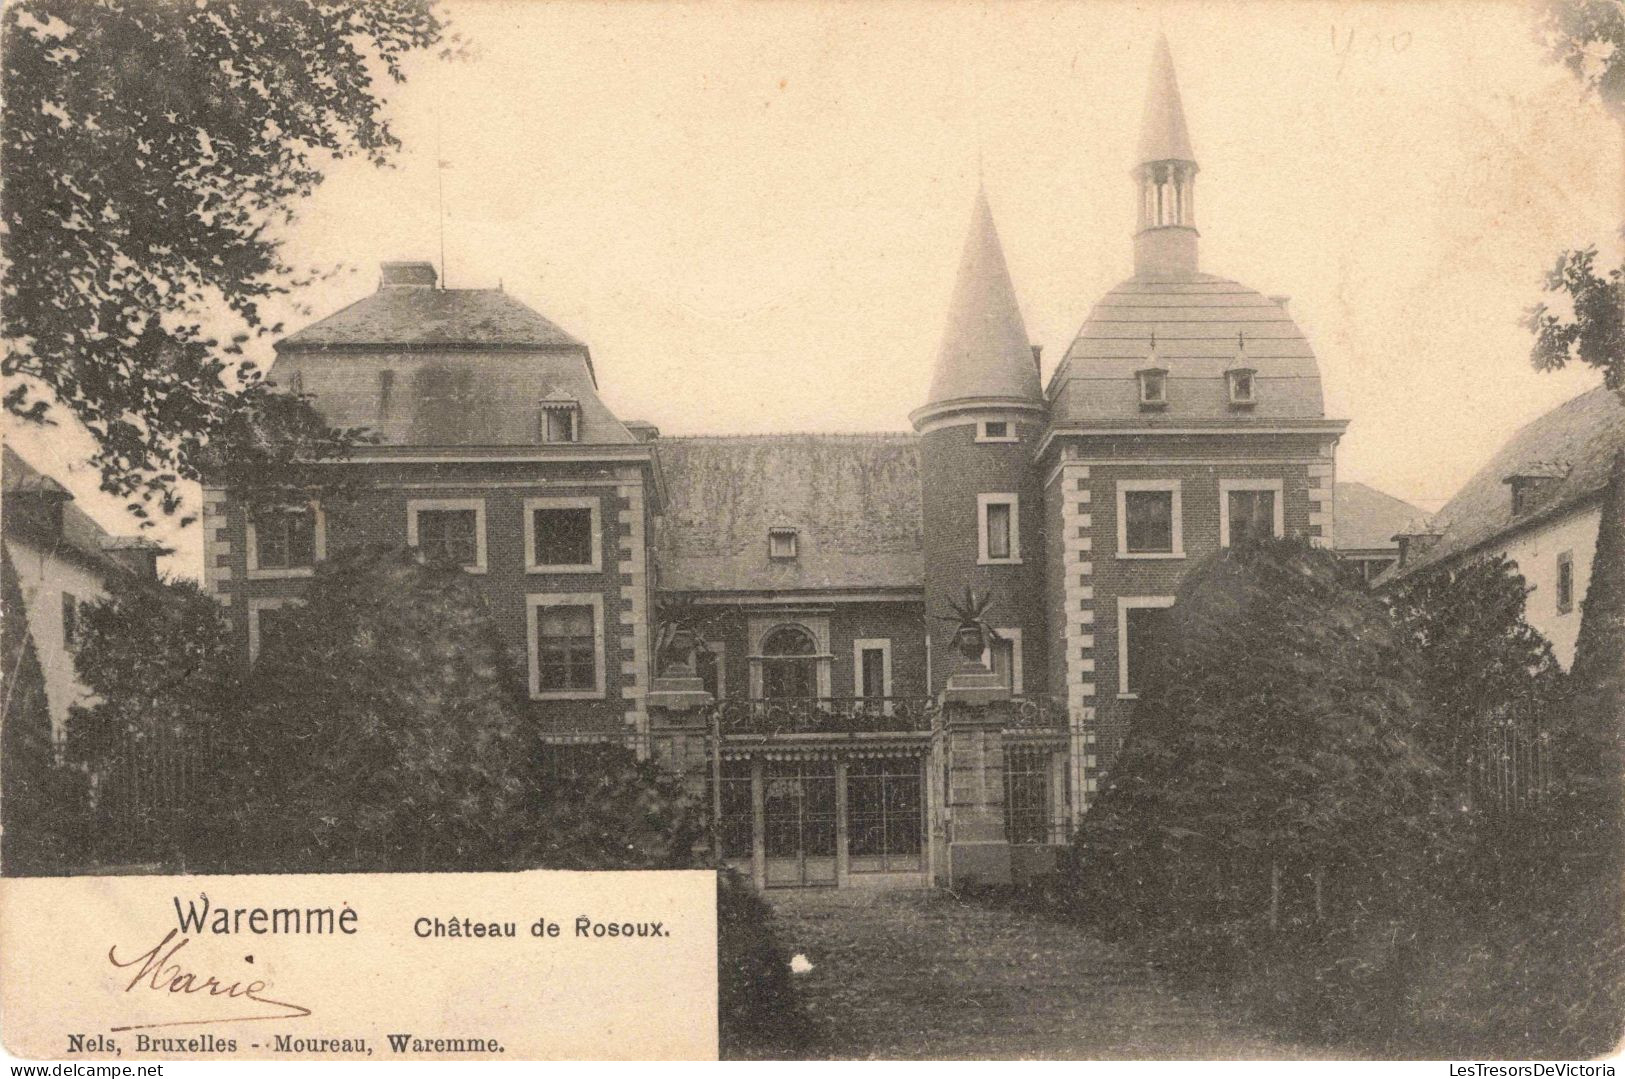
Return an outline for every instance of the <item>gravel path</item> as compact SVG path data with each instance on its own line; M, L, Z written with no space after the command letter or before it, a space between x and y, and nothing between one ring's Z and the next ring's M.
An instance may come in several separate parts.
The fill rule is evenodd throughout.
M1031 913L966 902L942 891L769 891L787 945L814 965L795 980L821 1033L811 1055L834 1058L1301 1059L1325 1054L1254 1029L1214 990L1180 990L1118 950L1071 926Z

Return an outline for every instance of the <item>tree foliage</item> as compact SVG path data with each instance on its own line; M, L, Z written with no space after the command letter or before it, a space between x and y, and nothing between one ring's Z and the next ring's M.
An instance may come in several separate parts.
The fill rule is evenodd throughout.
M1331 556L1294 539L1240 545L1218 553L1191 571L1150 650L1150 667L1128 740L1075 840L1075 876L1085 908L1137 931L1255 918L1269 907L1272 877L1302 888L1327 868L1339 881L1376 875L1398 879L1415 867L1418 852L1435 829L1432 795L1438 769L1416 749L1418 728L1429 722L1420 671L1380 604L1352 584Z
M1513 562L1500 555L1456 567L1442 568L1405 579L1387 597L1398 626L1422 666L1424 692L1433 721L1417 731L1430 756L1446 768L1454 785L1470 792L1484 762L1481 752L1487 736L1505 725L1536 721L1561 696L1562 674L1548 642L1524 620L1528 588Z
M1553 300L1539 303L1527 312L1524 323L1535 337L1530 360L1538 371L1560 370L1573 361L1601 370L1607 387L1625 393L1625 264L1601 270L1596 266L1596 248L1563 252L1545 278L1544 290ZM1545 0L1538 8L1537 35L1551 59L1565 67L1610 110L1625 123L1625 6L1618 0Z
M248 702L238 727L244 753L244 830L254 857L266 868L312 871L473 870L503 868L519 816L528 743L512 694L514 682L486 597L458 567L421 563L406 549L368 548L333 558L319 566L301 604L261 613L260 651L247 688Z
M1544 280L1546 294L1561 298L1560 306L1567 310L1555 310L1543 301L1528 311L1523 322L1536 338L1530 355L1533 366L1540 371L1561 370L1573 361L1602 371L1606 387L1625 393L1625 264L1601 272L1596 265L1597 250L1593 247L1582 250L1562 252Z
M440 41L446 31L430 0L200 0L195 4L132 0L16 0L3 13L5 110L0 133L7 178L0 201L4 263L5 405L12 415L48 423L54 403L78 418L96 440L104 490L168 512L178 508L177 481L197 478L201 449L244 439L244 417L275 423L299 412L297 399L276 406L261 372L241 357L250 337L281 330L261 317L265 300L313 280L284 261L278 233L335 160L357 155L382 164L399 144L386 119L384 88L403 79L405 57ZM268 432L272 441L296 439L316 427L313 452L343 438L306 414ZM229 312L228 340L212 337L203 324L209 310Z
M225 722L240 706L238 664L221 609L193 580L161 581L124 574L108 581L108 596L84 608L76 636L75 669L92 702L71 710L69 742L75 761L99 778L92 854L103 863L177 864L193 868L215 864L231 836L216 801L231 764L218 755Z
M1617 0L1546 0L1538 9L1537 33L1552 59L1566 66L1577 79L1612 109L1625 109L1625 6Z
M569 746L536 745L523 803L523 826L511 838L511 864L523 868L586 869L687 869L695 865L695 848L705 832L701 806L685 791L681 780L636 757L622 746L591 744Z
M1625 452L1616 456L1603 504L1590 580L1583 602L1581 626L1571 673L1569 698L1558 713L1555 775L1559 786L1552 810L1562 847L1568 850L1601 854L1603 874L1616 881L1625 869L1625 737L1620 724L1625 721Z

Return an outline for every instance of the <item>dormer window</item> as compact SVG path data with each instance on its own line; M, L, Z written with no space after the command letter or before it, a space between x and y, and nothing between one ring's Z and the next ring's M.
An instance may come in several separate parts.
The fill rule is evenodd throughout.
M1226 372L1229 403L1232 407L1241 408L1250 407L1256 403L1255 390L1255 370L1248 368L1235 368Z
M1138 371L1140 405L1143 410L1156 410L1166 408L1168 403L1167 388L1167 368L1149 368Z
M1570 471L1568 462L1536 462L1525 467L1521 470L1505 477L1503 481L1510 487L1512 516L1517 517L1536 511L1555 493Z
M580 404L573 399L551 398L541 404L541 440L545 443L574 443L580 441Z
M798 534L795 528L770 528L768 536L768 550L770 558L776 560L792 560L798 557Z

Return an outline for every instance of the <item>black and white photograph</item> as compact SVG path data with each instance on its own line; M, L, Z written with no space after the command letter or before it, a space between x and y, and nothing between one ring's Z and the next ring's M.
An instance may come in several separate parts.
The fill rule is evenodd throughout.
M1625 1027L1625 13L1622 0L744 3L481 0L10 0L0 11L0 324L5 332L0 598L0 1039L12 1062L695 1060L1454 1061L1450 1075L1613 1075ZM1466 1062L1567 1062L1568 1072L1456 1070Z

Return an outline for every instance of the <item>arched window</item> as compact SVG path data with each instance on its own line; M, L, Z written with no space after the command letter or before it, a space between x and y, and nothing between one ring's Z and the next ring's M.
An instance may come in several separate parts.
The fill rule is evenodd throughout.
M818 693L816 642L810 633L800 626L786 625L771 630L762 640L762 680L763 696L770 699L817 697Z

